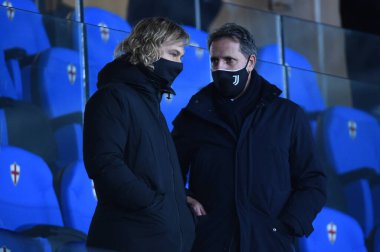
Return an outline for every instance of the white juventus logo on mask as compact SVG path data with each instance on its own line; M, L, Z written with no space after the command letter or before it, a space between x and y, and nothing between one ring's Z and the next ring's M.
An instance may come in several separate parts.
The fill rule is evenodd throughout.
M233 75L234 80L233 85L235 85L235 86L239 84L239 75Z

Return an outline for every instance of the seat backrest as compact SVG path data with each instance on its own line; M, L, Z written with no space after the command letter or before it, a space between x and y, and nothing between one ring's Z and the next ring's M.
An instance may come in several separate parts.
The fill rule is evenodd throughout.
M303 238L299 239L299 245L300 251L315 252L334 252L338 251L351 252L362 252L367 251L365 244L365 241L362 229L355 219L343 213L330 208L324 208L317 216L313 223L314 231L308 238Z
M55 142L52 128L47 116L40 108L30 103L15 100L7 98L0 98L0 110L2 110L3 119L0 123L4 130L2 133L3 144L15 146L33 153L41 157L50 165L56 160L57 155L56 142Z
M8 145L8 133L6 121L5 111L1 108L0 109L0 146L3 145Z
M376 118L365 112L349 107L337 106L330 108L324 112L321 119L320 130L318 138L319 144L322 149L328 164L333 167L337 174L344 174L359 168L368 167L376 170L380 170L379 142L380 142L379 125Z
M63 169L74 162L78 160L83 160L83 143L82 139L83 135L83 129L82 124L76 123L65 125L59 128L57 128L54 134L57 144L57 151L56 168L59 170Z
M366 237L370 235L371 231L378 221L376 221L376 211L378 199L374 199L371 182L373 178L380 166L380 157L378 154L378 144L380 141L380 133L378 130L378 123L375 118L363 111L348 107L336 106L328 109L321 115L317 137L318 146L320 147L321 158L328 169L332 171L332 177L336 176L339 180L335 181L341 184L341 188L336 188L329 193L335 195L339 189L343 192L346 204L346 211L357 220L362 227Z
M50 43L42 22L42 16L37 12L39 12L34 2L30 0L4 0L0 9L0 23L2 24L0 27L0 32L5 39L0 39L0 49L3 50L9 48L20 48L25 49L28 54L34 54L50 47Z
M15 61L6 61L4 53L0 53L0 77L1 75L0 82L0 97L7 97L15 99L22 99L22 89L21 85L17 85L17 80L14 80L10 72L10 69L12 69L12 63L15 63ZM20 74L18 77L22 78L21 77Z
M279 45L268 45L261 48L258 52L258 59L263 62L258 62L257 69L259 74L261 75L269 81L276 85L282 90L284 90L284 78L285 74L284 71L287 71L286 75L288 79L289 98L304 108L306 112L315 112L322 111L325 107L324 101L318 85L316 74L312 72L313 68L307 59L299 53L289 48L284 48L284 66L281 65L281 51Z
M45 238L39 237L31 237L24 235L20 234L20 233L4 229L0 229L0 249L5 252L10 251L17 251L44 252L48 252L52 251L49 241Z
M52 48L41 53L31 67L32 83L33 102L41 107L51 120L58 149L58 157L55 163L55 168L61 168L82 157L82 139L81 132L82 118L84 103L84 90L81 77L81 68L79 52L64 48Z
M93 182L88 177L82 160L78 160L77 162L69 166L63 171L60 183L60 199L62 210L63 219L65 226L79 230L87 234L89 227L97 202L96 194L94 189Z
M34 103L40 105L47 113L50 118L54 118L68 114L82 111L84 97L81 77L81 70L79 52L64 48L53 48L40 54L36 61L32 66L32 75L35 76L32 83L32 90Z
M378 252L376 251L380 251L380 228L378 228L375 233L374 235L373 244L373 251Z
M210 57L207 48L207 32L187 26L182 26L188 33L190 37L190 45L185 48L185 54L182 61L184 66L183 70L173 83L172 87L176 91L176 95L168 99L164 96L161 103L161 108L170 129L172 128L172 122L181 109L186 106L191 97L204 86L210 83L212 79L211 78Z
M62 226L63 223L58 203L53 187L53 182L52 175L49 168L41 158L31 153L19 148L11 146L1 146L0 153L0 181L0 206L1 204L0 213L5 228L11 230L15 230L24 226L31 226L39 224L46 224Z
M30 0L4 0L0 6L0 33L4 39L0 39L0 50L1 54L0 59L0 71L1 75L0 84L0 96L10 97L11 98L20 100L24 99L24 96L28 97L27 89L22 81L22 77L20 69L20 65L18 59L23 58L29 55L33 55L46 49L49 48L50 44L42 22L42 16L38 14L38 10L34 2Z

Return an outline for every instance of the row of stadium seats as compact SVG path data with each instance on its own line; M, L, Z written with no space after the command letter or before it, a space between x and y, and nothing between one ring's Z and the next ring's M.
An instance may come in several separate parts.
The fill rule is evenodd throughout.
M354 218L368 244L373 245L375 235L379 228L380 196L379 192L380 162L380 127L375 118L365 112L346 107L330 107L321 113L319 120L316 138L321 155L321 159L329 174L330 185L328 199L328 207L338 209ZM7 183L0 182L1 185L12 185L11 190L20 180L21 170L25 178L27 178L27 164L38 163L29 168L39 170L30 174L30 180L45 178L38 173L40 169L48 170L49 176L53 176L50 169L44 160L49 160L50 153L43 152L42 149L48 147L53 141L47 139L47 130L41 130L44 125L43 116L37 114L38 109L13 100L10 112L0 109L0 120L5 128L9 125L8 118L17 125L16 111L23 120L24 127L11 127L11 134L7 135L2 131L2 139L6 139L13 144L17 144L15 136L25 137L31 145L24 147L33 150L34 154L9 144L1 144L0 155L0 160L6 160L6 164L0 161L0 167L9 167L2 172L9 172L9 175L1 175L0 178L7 179ZM68 207L75 206L80 202L85 211L92 209L96 203L91 184L85 172L82 161L79 159L63 169L53 171L56 183L56 192L60 200L68 200L64 203L60 202L64 225L86 232L92 213L87 212L87 216L79 209ZM2 194L5 200L1 204L5 206L12 206L20 204L5 201L23 198L9 193ZM2 219L9 220L13 219L0 212L0 227L9 228ZM18 211L4 208L6 212L18 219L17 215ZM38 118L29 123L27 115L32 113ZM38 150L46 156L43 160L35 154ZM84 215L79 218L66 217L71 214L76 215ZM35 139L31 138L29 129L33 130ZM34 195L33 190L29 189L25 191ZM11 118L7 117L7 113L13 116ZM31 216L25 215L27 221ZM39 160L34 162L30 159ZM88 184L87 188L82 186ZM1 190L7 192L6 188ZM33 142L37 146L32 146ZM13 152L18 154L8 154ZM44 223L38 221L34 223ZM42 182L42 186L46 187Z
M330 204L348 213L356 219L363 229L366 238L370 238L375 230L380 226L380 129L379 122L372 116L365 112L346 107L331 107L322 113L317 130L317 145L319 149L321 159L329 174L330 181L329 196Z
M16 147L7 146L0 149L0 166L8 169L0 169L0 188L3 193L0 196L0 202L2 206L0 213L0 239L2 248L14 251L39 251L91 251L83 245L96 202L96 196L92 183L87 177L82 162L78 162L65 169L60 178L59 202L53 188L53 179L49 169L44 161L38 156ZM326 207L319 214L313 224L315 230L310 237L299 239L298 246L300 251L335 251L356 252L367 251L364 234L358 222L350 216L339 211ZM375 235L373 251L380 251L380 233L378 229Z
M84 168L83 162L79 160L64 169L60 174L56 174L56 191L53 185L53 176L50 169L44 160L37 155L17 147L11 146L0 146L0 187L1 192L0 199L0 240L2 245L16 252L20 246L24 246L18 238L30 239L38 244L45 244L44 238L48 240L54 251L69 242L79 242L84 243L90 222L97 202L94 187Z

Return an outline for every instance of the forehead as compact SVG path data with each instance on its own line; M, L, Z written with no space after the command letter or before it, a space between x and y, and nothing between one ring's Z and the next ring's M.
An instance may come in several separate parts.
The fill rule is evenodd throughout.
M228 55L243 56L244 56L242 53L240 49L240 42L231 38L226 37L215 40L211 43L210 48L210 54L215 57L219 57Z
M161 49L173 50L177 50L181 52L185 51L184 50L185 45L185 41L181 40L168 40L164 42L161 47L163 48Z

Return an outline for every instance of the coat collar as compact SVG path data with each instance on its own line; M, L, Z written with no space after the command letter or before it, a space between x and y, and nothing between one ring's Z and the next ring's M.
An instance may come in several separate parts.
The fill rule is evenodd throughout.
M215 112L215 108L212 97L213 92L216 92L215 87L216 86L211 83L205 87L192 97L185 109L187 111L208 121L211 121L219 125L226 125L218 116ZM252 78L252 80L260 82L258 86L262 85L262 89L260 96L259 101L256 107L251 110L250 115L258 107L265 107L270 103L283 92L275 86L271 84L266 80L262 76L258 75L258 78ZM258 84L256 83L250 83L253 84Z
M123 83L133 88L140 93L147 95L151 97L156 101L160 102L163 93L168 93L175 94L174 90L169 86L162 87L161 83L163 80L157 76L153 74L153 72L142 64L132 65L128 60L128 55L124 55L105 65L98 75L98 80L97 87L101 88L113 82L118 82Z

